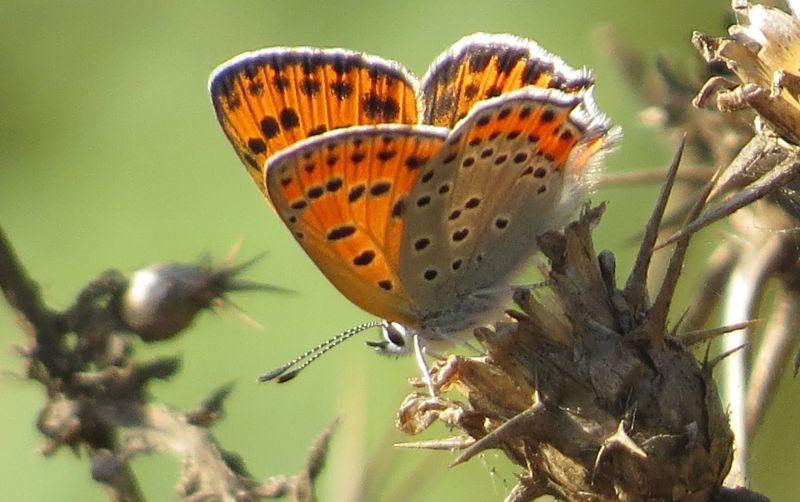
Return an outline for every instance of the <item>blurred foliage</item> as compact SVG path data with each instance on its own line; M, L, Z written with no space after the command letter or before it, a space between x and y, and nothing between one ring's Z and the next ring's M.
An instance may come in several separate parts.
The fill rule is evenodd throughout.
M206 314L186 336L140 352L149 355L183 354L183 370L176 380L155 385L156 398L189 410L219 384L237 381L225 420L214 430L226 448L239 452L257 476L296 472L303 464L308 445L339 410L343 415L320 486L320 500L349 500L365 478L373 497L380 500L495 500L515 482L505 460L492 455L448 471L451 454L396 450L390 444L407 439L393 428L395 410L408 389L404 377L417 374L413 360L382 360L356 340L325 357L299 379L283 386L255 384L256 376L326 338L368 318L331 288L260 197L216 124L205 85L212 68L240 52L276 45L341 46L396 59L421 75L436 55L461 36L477 31L508 32L533 39L574 66L588 65L596 73L598 105L626 130L622 148L607 159L612 172L666 167L673 146L635 122L642 104L613 63L615 55L600 52L594 30L607 25L648 58L661 53L689 69L698 61L688 39L693 29L722 34L728 0L652 2L518 1L383 2L271 0L209 3L6 0L0 18L0 107L0 220L31 275L41 283L45 297L55 308L65 307L81 286L109 267L130 271L154 261L190 260L207 251L220 257L234 241L244 238L243 258L268 250L268 256L245 274L248 278L297 290L295 295L246 295L234 300L265 328L258 332L229 316ZM16 376L21 366L11 347L23 338L7 308L0 309L0 369L0 500L106 500L102 489L88 476L88 466L63 449L47 460L35 453L40 441L34 426L43 389ZM780 467L797 464L798 456L791 446L799 439L789 418L795 408L785 385L753 446L753 487L779 501L796 490L796 480ZM650 209L656 186L602 190L594 199L612 201L595 241L617 253L620 270L628 270L634 248L625 241L640 229ZM152 500L172 500L175 468L170 459L137 458L133 465ZM694 265L703 262L703 244L714 240L713 230L697 238Z

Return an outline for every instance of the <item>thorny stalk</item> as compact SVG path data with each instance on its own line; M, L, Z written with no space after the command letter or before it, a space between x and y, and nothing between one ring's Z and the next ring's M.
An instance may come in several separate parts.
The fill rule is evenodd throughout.
M314 482L322 470L335 420L320 435L309 454L307 465L298 475L272 477L262 481L252 478L239 456L222 448L208 430L222 418L224 400L231 392L230 384L213 391L196 410L184 413L152 400L147 390L153 379L168 379L179 371L179 359L166 357L150 361L139 360L130 339L136 335L151 343L177 335L190 325L196 314L223 301L225 293L239 290L262 291L276 288L236 279L245 265L233 265L227 261L214 265L159 264L138 271L131 280L112 270L89 283L66 312L57 312L47 307L38 287L12 249L11 244L0 227L0 287L28 338L20 352L26 363L27 377L42 384L46 397L36 425L46 439L41 451L46 456L65 446L89 455L91 477L105 487L110 501L137 502L146 500L128 460L135 455L170 453L180 460L181 469L178 487L182 500L256 500L288 496L297 501L315 501ZM133 295L127 293L143 274L149 288L141 288ZM77 344L66 343L69 334L77 336Z

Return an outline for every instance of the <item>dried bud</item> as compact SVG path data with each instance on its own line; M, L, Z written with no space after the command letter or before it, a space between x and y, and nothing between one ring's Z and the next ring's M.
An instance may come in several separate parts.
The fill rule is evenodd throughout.
M189 325L200 310L209 307L211 303L221 292L210 283L208 270L197 266L177 263L159 263L140 270L134 273L124 294L121 309L122 319L129 328L147 341L161 340L170 338Z
M255 260L238 265L200 265L181 263L158 263L139 270L132 275L128 287L122 295L120 307L120 316L126 327L148 342L169 339L190 325L194 318L201 310L215 306L225 305L224 294L229 291L250 290L280 290L280 288L236 279L235 275Z

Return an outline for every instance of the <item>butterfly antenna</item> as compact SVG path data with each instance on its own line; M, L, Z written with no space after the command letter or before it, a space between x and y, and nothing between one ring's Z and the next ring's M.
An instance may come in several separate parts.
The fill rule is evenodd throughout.
M263 374L258 377L258 382L264 382L276 379L277 383L283 383L292 379L298 375L301 371L322 355L353 336L368 329L381 326L384 321L371 321L351 328L341 333L296 357L284 365L273 370ZM288 370L298 364L300 365L287 373Z

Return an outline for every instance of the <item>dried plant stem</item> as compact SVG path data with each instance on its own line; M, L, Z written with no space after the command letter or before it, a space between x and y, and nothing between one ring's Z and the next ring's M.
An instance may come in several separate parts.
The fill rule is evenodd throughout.
M774 236L756 250L755 254L745 253L734 268L725 293L722 324L728 325L748 321L754 317L754 306L758 305L766 282L772 269L772 262L781 245L779 236ZM749 486L747 463L749 440L745 419L748 360L750 356L749 347L732 353L723 363L723 381L721 391L724 401L728 407L731 426L735 439L734 461L725 483L728 487ZM722 352L730 351L748 343L752 331L748 328L730 333L723 340Z
M706 273L701 288L693 297L689 303L690 307L681 326L685 333L699 330L706 325L710 317L714 314L721 292L724 288L733 267L739 258L740 252L737 245L718 246L713 252L706 263Z
M732 354L723 364L723 381L721 392L723 399L728 405L729 415L736 446L732 468L726 480L726 485L732 487L749 485L746 459L748 455L748 438L744 418L744 400L746 384L747 359L750 351L745 348ZM742 305L749 305L753 292L745 274L737 273L731 277L726 295L725 310L722 322L727 323L742 322L749 317L742 312ZM729 350L745 343L748 338L748 330L744 329L728 334L723 343L723 350Z
M708 225L730 215L744 207L751 204L778 189L795 180L800 174L800 159L795 155L781 162L761 178L741 190L721 204L709 210L689 223L678 232L674 234L657 246L662 247L677 241L686 235L694 233Z
M606 174L599 180L602 187L618 187L627 188L634 184L652 184L656 185L661 184L668 174L668 170L662 168L620 173ZM708 181L712 174L711 169L700 167L690 167L682 166L677 176L677 181L699 184L704 184Z
M795 291L788 291L782 288L778 293L773 305L773 312L768 322L751 372L747 395L745 412L745 423L748 437L752 437L758 428L768 405L773 397L781 376L785 373L782 369L787 368L792 355L792 348L795 344L800 330L800 303Z

